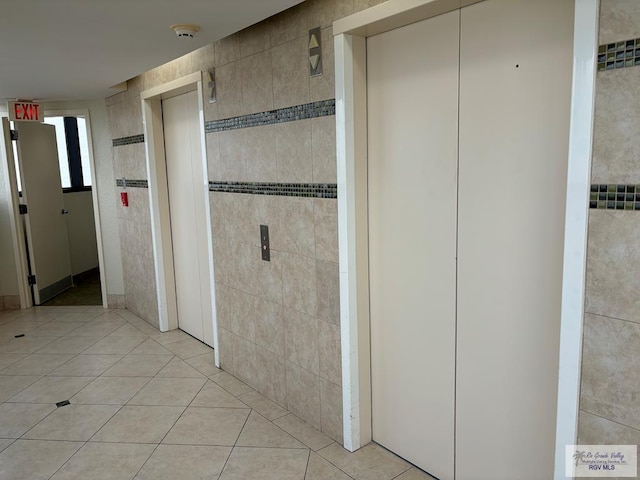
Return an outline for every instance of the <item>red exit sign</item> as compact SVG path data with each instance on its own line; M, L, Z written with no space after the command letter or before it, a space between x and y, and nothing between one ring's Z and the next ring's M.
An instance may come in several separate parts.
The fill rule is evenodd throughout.
M39 104L32 102L8 102L8 107L9 119L12 121L19 121L42 122L44 121L42 111Z

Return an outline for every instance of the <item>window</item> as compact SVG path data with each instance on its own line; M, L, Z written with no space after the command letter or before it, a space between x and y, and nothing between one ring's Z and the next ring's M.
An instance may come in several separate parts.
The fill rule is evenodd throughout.
M58 153L62 186L65 191L83 190L90 189L91 185L91 175L89 161L88 140L86 126L86 119L79 117L45 117L45 123L55 126L58 149Z
M66 138L65 134L64 121L63 117L47 117L44 122L55 127L59 161L60 167L61 182L63 188L70 188L71 186L70 171L67 150Z

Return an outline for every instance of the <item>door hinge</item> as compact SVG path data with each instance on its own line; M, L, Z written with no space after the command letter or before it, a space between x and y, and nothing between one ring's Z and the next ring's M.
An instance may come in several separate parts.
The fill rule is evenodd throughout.
M19 213L20 215L24 215L28 213L28 208L26 204L19 204Z
M12 141L16 141L19 139L19 135L17 130L12 130L14 129L10 130L10 136Z
M28 284L31 286L36 284L36 276L34 275L29 275L28 278Z

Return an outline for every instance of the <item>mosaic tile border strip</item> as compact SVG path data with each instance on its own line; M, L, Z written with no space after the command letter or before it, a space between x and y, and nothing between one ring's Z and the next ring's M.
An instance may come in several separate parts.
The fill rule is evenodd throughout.
M114 147L140 143L144 143L145 139L144 134L139 134L141 135L137 135L113 139L112 142Z
M631 210L640 211L640 185L600 184L592 184L591 187L589 207L592 209Z
M337 198L337 184L316 184L294 183L273 183L251 182L209 182L209 191L213 192L232 193L262 195L300 197L329 198Z
M597 70L599 71L616 69L640 65L640 38L636 38L603 45L600 45L598 49Z
M210 133L267 125L327 116L335 115L335 99L330 99L301 105L246 115L225 119L205 122L205 132Z
M127 179L126 182L126 188L148 188L148 180L137 180ZM120 178L121 179L116 179L116 186L120 187L125 188L125 183L124 179Z

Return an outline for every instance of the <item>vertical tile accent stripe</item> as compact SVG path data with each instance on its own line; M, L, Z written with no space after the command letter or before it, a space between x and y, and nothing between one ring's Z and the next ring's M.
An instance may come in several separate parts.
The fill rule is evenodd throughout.
M591 209L600 209L631 210L640 211L640 185L592 184L590 192L590 200L589 205Z
M597 71L616 69L640 65L640 38L636 38L603 45L600 45L598 50Z
M210 133L265 125L274 124L320 117L335 115L335 99L321 101L300 105L274 110L251 114L225 119L205 122L205 129L206 133Z
M145 139L144 134L139 134L141 135L137 135L113 139L112 142L114 147L127 145L139 143L144 143Z
M215 192L279 196L305 197L326 198L337 198L337 184L314 184L292 183L271 183L249 182L209 182L209 191Z
M148 188L148 180L135 180L127 179L126 182L126 188ZM125 184L123 179L116 179L116 186L125 188Z

